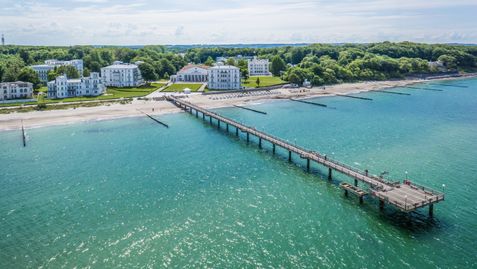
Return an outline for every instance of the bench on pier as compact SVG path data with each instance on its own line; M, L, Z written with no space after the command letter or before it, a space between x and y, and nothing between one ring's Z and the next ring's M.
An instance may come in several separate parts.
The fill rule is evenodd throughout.
M352 185L348 183L344 182L343 182L341 183L340 184L340 188L345 189L343 190L348 191L359 197L360 199L364 196L368 194L367 192L360 188Z

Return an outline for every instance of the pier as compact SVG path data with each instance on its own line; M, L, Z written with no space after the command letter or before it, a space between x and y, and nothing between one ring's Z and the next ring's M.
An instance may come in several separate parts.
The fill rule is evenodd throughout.
M301 159L306 160L306 170L310 172L311 163L315 163L328 168L328 173L327 177L331 182L333 170L354 179L354 187L350 187L350 184L340 186L344 189L358 195L361 201L363 196L369 194L358 187L358 181L369 187L370 191L370 195L378 199L380 209L383 209L385 204L390 205L403 212L411 212L423 207L429 206L429 215L433 217L433 204L444 200L444 194L423 186L414 183L408 180L401 182L393 182L378 176L369 174L367 170L362 171L332 159L315 151L309 150L293 144L289 142L233 120L188 102L172 96L167 96L167 100L187 112L197 117L200 113L204 122L208 116L211 126L215 120L219 129L222 123L226 126L226 131L229 132L230 127L235 128L235 136L240 137L239 132L244 133L248 143L250 140L250 136L255 136L258 140L259 147L262 148L263 142L271 143L274 155L276 152L276 147L280 147L288 152L288 161L292 163L292 154L298 155Z

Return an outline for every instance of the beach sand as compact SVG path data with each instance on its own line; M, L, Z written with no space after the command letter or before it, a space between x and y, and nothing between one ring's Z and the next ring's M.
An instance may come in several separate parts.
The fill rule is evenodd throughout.
M0 114L0 131L21 129L22 121L25 128L35 128L56 125L61 125L89 121L107 120L128 117L144 116L144 112L153 115L157 115L180 112L180 110L167 101L153 101L135 100L129 104L112 104L93 107L80 107L73 109L38 111L20 113ZM245 104L259 100L264 101L268 100L294 98L307 98L323 96L330 96L338 94L350 94L408 85L420 82L424 82L427 80L408 80L374 81L370 82L346 83L323 87L285 89L284 88L273 90L274 94L270 95L249 95L242 97L231 98L232 94L230 93L215 95L192 94L187 97L187 101L206 108L217 108ZM221 98L218 100L213 100L220 96L228 98Z

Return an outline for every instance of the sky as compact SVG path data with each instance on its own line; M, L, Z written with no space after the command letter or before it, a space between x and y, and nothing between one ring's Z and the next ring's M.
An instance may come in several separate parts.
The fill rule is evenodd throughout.
M355 43L389 41L408 41L432 43L477 43L477 0L295 0L112 0L0 0L0 33L4 33L7 44L37 45L134 45L161 44L221 44L274 43L337 43L350 42Z

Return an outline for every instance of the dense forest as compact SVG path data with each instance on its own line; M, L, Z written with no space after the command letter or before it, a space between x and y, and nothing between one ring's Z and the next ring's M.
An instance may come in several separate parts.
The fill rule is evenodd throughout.
M121 47L103 47L83 46L61 47L25 46L0 46L0 75L1 81L14 81L18 80L29 81L38 86L39 82L29 65L42 63L48 59L68 60L75 59L83 59L85 68L85 74L92 72L99 72L101 67L106 66L117 60L125 62L131 62L142 61L140 68L145 79L151 81L168 77L188 63L202 63L211 65L217 56L234 57L238 55L247 56L256 56L270 59L272 73L290 82L300 84L306 79L314 85L320 85L363 80L381 80L417 74L427 74L445 71L468 70L474 70L477 65L477 46L443 45L438 44L434 45L405 42L397 43L384 42L367 44L316 44L304 46L267 47L263 48L251 47L195 47L189 48L183 53L165 46L146 46L136 49ZM247 67L246 61L230 59L228 63L240 67L242 74L246 75ZM63 72L74 76L74 70L58 70L51 74L51 78ZM438 69L434 66L429 65L429 61L439 61L443 64L443 68Z

